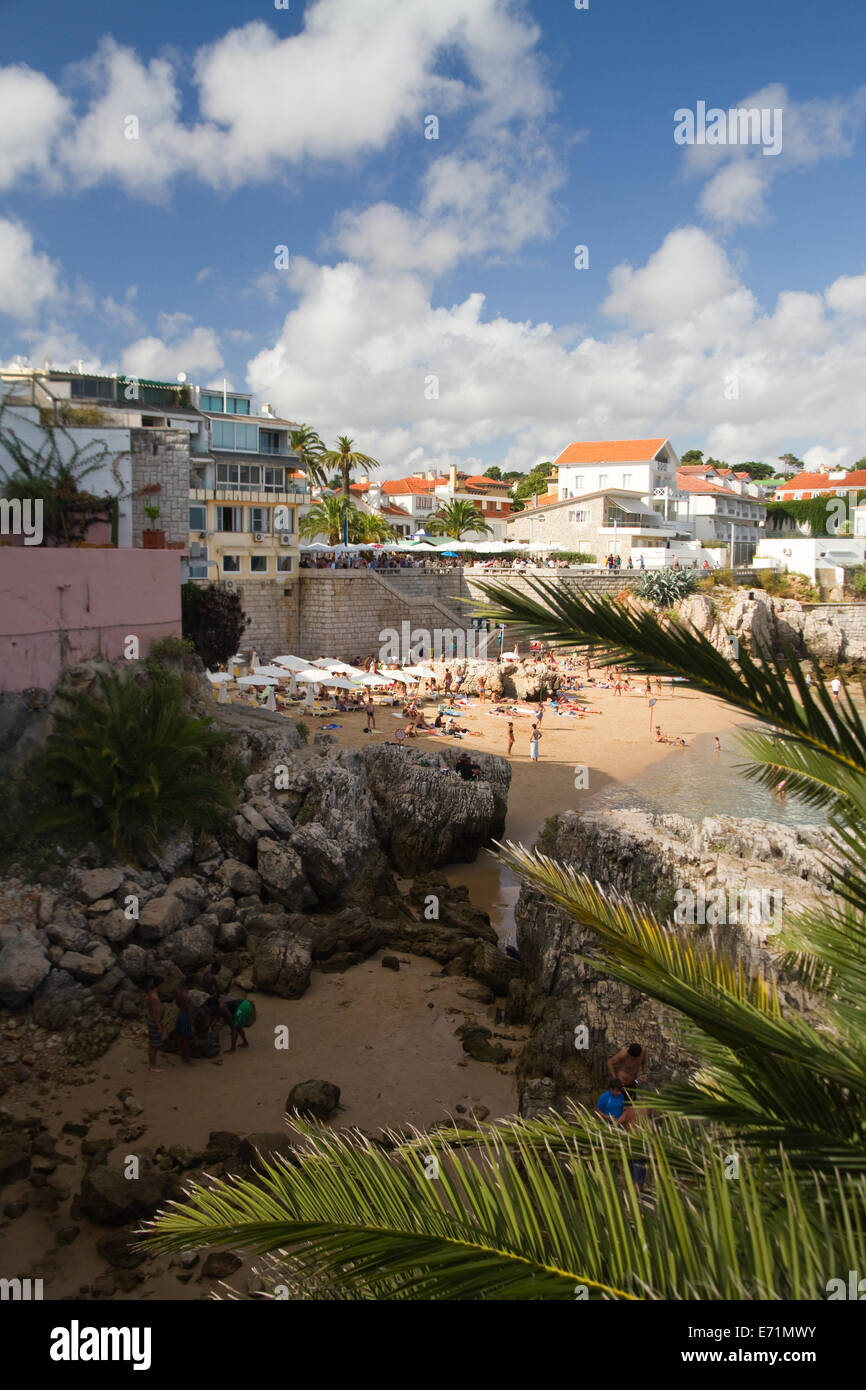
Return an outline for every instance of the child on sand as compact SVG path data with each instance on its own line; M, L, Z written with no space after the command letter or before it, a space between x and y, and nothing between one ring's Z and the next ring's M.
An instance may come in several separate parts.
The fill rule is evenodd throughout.
M507 728L507 756L511 756L514 743L514 732L513 723L509 720Z

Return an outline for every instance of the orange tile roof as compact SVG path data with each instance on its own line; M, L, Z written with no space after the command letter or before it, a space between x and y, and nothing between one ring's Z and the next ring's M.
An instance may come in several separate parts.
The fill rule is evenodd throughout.
M558 466L570 464L651 461L667 441L664 437L652 439L624 440L585 442L574 442L568 445L554 462Z
M676 481L678 489L696 495L723 495L730 498L739 499L741 494L714 482L696 477L683 470L678 469ZM748 501L760 504L760 499L752 497Z
M447 480L430 480L410 477L396 480L390 480L383 483L381 492L391 495L404 495L427 494L433 491L437 484Z
M797 491L816 491L834 493L840 488L866 488L866 470L858 470L847 473L844 478L830 481L826 473L812 473L804 472L788 480L777 489L776 496Z

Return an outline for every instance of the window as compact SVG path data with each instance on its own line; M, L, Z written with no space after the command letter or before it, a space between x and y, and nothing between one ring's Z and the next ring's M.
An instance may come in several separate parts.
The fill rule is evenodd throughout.
M268 454L275 454L280 452L280 432L273 430L269 430L260 428L258 432L259 436L259 451Z
M422 510L430 510L433 506L433 498L429 496L416 496L417 509Z
M216 510L216 530L221 532L238 533L243 531L243 509L239 507L218 506Z
M248 399L242 397L228 396L227 401L228 410L230 413L250 415L250 403Z
M251 533L260 532L267 533L270 529L270 508L255 507L247 509L248 521L248 529Z
M202 393L200 398L202 411L222 412L224 408L222 395Z
M230 488L257 489L261 484L261 468L257 465L217 464L217 488Z
M293 569L293 557L281 555L277 556L277 572L283 574L292 573Z
M239 555L234 555L224 554L222 557L222 574L240 574L241 570L241 561Z
M260 574L268 572L268 557L265 555L258 554L250 556L250 574Z
M191 505L189 509L189 529L193 531L206 531L206 507L203 505Z
M258 452L258 431L256 425L236 423L231 421L213 421L211 426L212 432L212 443L214 448L234 449L239 451Z
M206 559L200 558L194 561L190 558L188 570L188 575L191 580L206 580L208 577L208 563Z
M115 400L115 384L113 380L103 380L96 378L85 377L71 380L70 385L70 393L72 398L95 398L105 400Z
M265 467L263 471L264 473L264 491L281 492L285 491L286 486L286 482L285 478L286 472L285 468L277 467Z
M598 476L598 485L600 489L607 487L608 483L608 475L605 473L600 473Z
M629 473L624 473L622 477L622 487L625 489L630 489L632 484L632 475Z
M581 476L577 476L573 481L573 487L575 491L582 490L584 486L584 478Z

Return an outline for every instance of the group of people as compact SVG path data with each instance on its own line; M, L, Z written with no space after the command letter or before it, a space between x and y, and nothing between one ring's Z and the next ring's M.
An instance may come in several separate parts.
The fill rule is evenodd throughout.
M182 1063L192 1065L192 1042L195 1037L208 1037L228 1025L231 1039L229 1051L235 1053L239 1042L243 1048L250 1046L245 1032L255 1020L254 1006L247 998L222 996L219 990L218 976L220 968L218 962L211 962L202 978L202 989L207 996L203 1005L196 1005L190 992L196 988L194 976L187 976L173 995L177 1010L173 1031ZM149 1071L160 1070L158 1058L165 1044L162 1034L162 1002L159 995L160 978L152 975L146 982L146 997L145 1004Z

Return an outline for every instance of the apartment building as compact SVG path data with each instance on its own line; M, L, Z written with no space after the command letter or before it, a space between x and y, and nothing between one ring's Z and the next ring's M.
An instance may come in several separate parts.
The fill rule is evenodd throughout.
M394 525L399 534L411 534L424 529L438 510L456 501L465 501L477 509L491 528L491 533L466 533L464 539L505 538L507 518L512 514L510 484L482 476L461 472L453 464L445 476L432 471L413 474L403 478L382 481L363 476L350 488L353 498L370 510L377 511Z
M311 504L309 483L289 442L295 423L276 416L269 405L262 405L260 414L254 414L249 393L205 390L198 392L198 409L207 426L191 455L191 476L189 500L190 577L225 581L272 580L279 583L298 570L298 526L300 509Z

